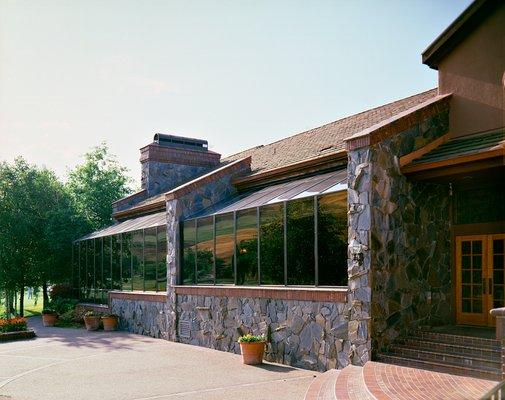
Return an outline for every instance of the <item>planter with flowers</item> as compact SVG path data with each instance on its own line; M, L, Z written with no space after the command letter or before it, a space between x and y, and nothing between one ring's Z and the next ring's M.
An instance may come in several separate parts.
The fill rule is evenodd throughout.
M100 315L96 312L92 310L85 312L84 319L85 325L87 330L89 331L93 331L98 330L98 329L100 325Z
M27 324L27 319L22 317L15 317L13 318L0 318L0 342L14 340L22 339L26 339L35 337L35 333L32 329L28 329Z
M118 316L114 314L106 314L101 317L101 318L103 325L104 332L105 331L113 331L117 330L118 324Z
M42 311L42 315L43 325L46 327L52 327L54 326L57 319L58 315L56 311L52 309L45 309L43 310Z
M262 363L266 341L265 336L259 336L248 334L239 337L238 342L240 345L243 363L249 365L257 365Z

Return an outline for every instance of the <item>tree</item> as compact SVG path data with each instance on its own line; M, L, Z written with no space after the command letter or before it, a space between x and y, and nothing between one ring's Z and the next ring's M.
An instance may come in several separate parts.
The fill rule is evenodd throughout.
M117 200L128 195L131 191L129 185L131 180L127 175L127 169L119 164L115 156L110 154L107 145L102 142L99 146L92 148L84 157L86 161L70 172L67 187L79 214L85 218L90 230L96 230L112 223L112 203Z

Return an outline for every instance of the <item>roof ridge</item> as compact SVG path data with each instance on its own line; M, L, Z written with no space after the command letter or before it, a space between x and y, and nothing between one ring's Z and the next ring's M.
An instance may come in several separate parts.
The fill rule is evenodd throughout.
M223 158L225 160L229 158L234 157L252 150L268 146L281 142L287 139L293 138L312 131L316 129L320 129L333 124L343 121L347 119L356 117L363 114L382 108L401 101L407 100L414 97L419 96L438 89L438 86L400 99L399 99L383 104L379 106L373 107L362 111L327 123L301 132L296 133L292 135L277 140L264 145L258 145L227 156Z

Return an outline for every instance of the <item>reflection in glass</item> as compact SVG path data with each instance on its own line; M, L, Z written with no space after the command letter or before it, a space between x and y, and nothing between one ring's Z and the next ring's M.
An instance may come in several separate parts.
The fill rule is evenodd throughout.
M213 284L214 280L213 249L214 245L213 222L213 217L206 217L197 220L197 284Z
M117 235L113 235L111 239L112 255L111 267L112 269L112 290L121 290L121 234Z
M94 255L95 277L95 288L93 297L96 303L102 303L102 282L103 278L102 261L102 238L94 238Z
M234 226L233 213L226 213L228 214L217 215L215 218L215 254L216 276L216 284L229 284L234 283L234 267L233 263L234 253Z
M122 258L121 271L122 291L132 291L132 259L131 254L132 232L127 232L122 234L122 248L121 254Z
M143 278L144 280L143 273L143 230L133 231L132 238L132 245L131 249L132 263L132 286L134 291L144 291Z
M319 273L318 280L318 285L323 286L343 286L347 285L348 274L347 273L347 237L348 233L347 224L347 192L337 192L339 193L328 194L318 198L318 269Z
M95 240L91 239L86 241L87 242L86 261L87 270L86 285L86 289L85 300L89 302L93 302L94 296L95 282L94 247L94 241Z
M146 291L156 291L156 266L157 258L156 248L157 244L156 227L152 228L148 228L144 230L144 286Z
M287 273L288 285L315 285L315 279L314 239L314 202L313 198L295 200L287 202Z
M183 284L190 285L196 283L195 279L196 263L195 265L196 245L196 220L189 220L184 222L183 227L183 251L182 280Z
M247 210L240 210L236 212L236 236L237 274L236 285L259 285L258 277L257 246L258 235L257 226L257 209L249 209Z
M283 204L272 204L260 207L260 257L261 279L261 284L272 285L280 285L284 284L284 250L283 217Z
M157 229L157 286L157 291L166 291L167 275L167 239L166 226L158 226Z
M78 255L79 259L79 299L83 300L85 298L87 274L86 269L86 250L87 242L82 240L79 244L79 251Z
M111 238L112 237L108 236L103 238L103 288L106 292L112 288L111 269ZM107 298L106 294L105 292L103 299Z

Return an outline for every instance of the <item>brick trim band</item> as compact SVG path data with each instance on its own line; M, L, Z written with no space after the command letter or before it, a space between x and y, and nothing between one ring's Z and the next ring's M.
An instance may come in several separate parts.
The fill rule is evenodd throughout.
M260 298L287 300L313 301L324 302L339 302L343 303L347 302L347 298L348 288L325 289L321 288L296 288L274 287L248 287L226 286L175 286L175 293L178 295L195 295L225 297Z
M128 292L110 291L109 294L109 303L114 299L128 300L137 301L160 302L167 302L167 292Z

